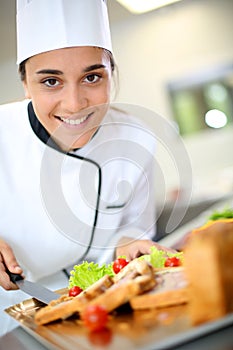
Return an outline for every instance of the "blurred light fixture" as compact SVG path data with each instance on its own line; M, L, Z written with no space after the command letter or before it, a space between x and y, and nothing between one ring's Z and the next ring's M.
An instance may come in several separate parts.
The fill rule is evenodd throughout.
M182 0L117 0L120 4L126 8L131 12L137 14L148 12L155 9L177 2Z
M205 116L205 121L208 126L214 128L219 128L224 127L227 123L227 117L225 113L221 111L216 109L212 109L207 112Z

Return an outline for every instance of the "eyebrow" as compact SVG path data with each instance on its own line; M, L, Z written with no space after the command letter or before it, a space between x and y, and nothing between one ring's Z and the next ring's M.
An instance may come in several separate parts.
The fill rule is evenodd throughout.
M84 69L84 73L85 72L93 71L93 70L106 68L106 66L102 64L96 64L89 66Z
M47 74L58 75L62 75L63 73L62 71L53 69L43 69L38 71L37 70L36 74Z
M63 73L62 71L54 69L43 69L38 71L37 70L36 74L45 74L58 75L62 75ZM86 73L97 69L101 69L106 68L106 66L102 64L96 64L89 66L84 69L83 72Z

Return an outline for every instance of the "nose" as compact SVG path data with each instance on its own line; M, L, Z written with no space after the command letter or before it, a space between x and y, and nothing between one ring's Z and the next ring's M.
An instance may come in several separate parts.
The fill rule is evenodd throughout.
M72 113L76 113L85 108L88 107L88 100L86 95L82 88L74 84L66 87L63 94L62 105L63 103L63 108L65 112L70 114Z

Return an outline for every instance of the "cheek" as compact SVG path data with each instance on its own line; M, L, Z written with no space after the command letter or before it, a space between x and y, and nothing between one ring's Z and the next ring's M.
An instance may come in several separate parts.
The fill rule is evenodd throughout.
M35 97L37 98L32 98L32 102L35 113L37 116L39 120L43 125L48 123L49 117L53 109L53 104L51 99L44 98L39 96Z
M108 104L110 100L110 83L108 84L106 84L106 86L95 91L93 95L93 97L95 100L95 104Z
M52 111L57 102L51 97L53 96L48 96L45 94L43 94L37 93L31 96L33 104L37 110L38 111L40 111L40 113L45 113L47 114Z

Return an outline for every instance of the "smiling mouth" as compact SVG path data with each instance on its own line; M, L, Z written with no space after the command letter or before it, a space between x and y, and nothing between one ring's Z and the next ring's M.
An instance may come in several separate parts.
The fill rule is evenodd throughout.
M87 115L82 117L83 118L77 119L71 119L58 116L55 117L57 118L63 122L69 125L79 125L86 121L89 117L93 115L94 112L92 112Z

